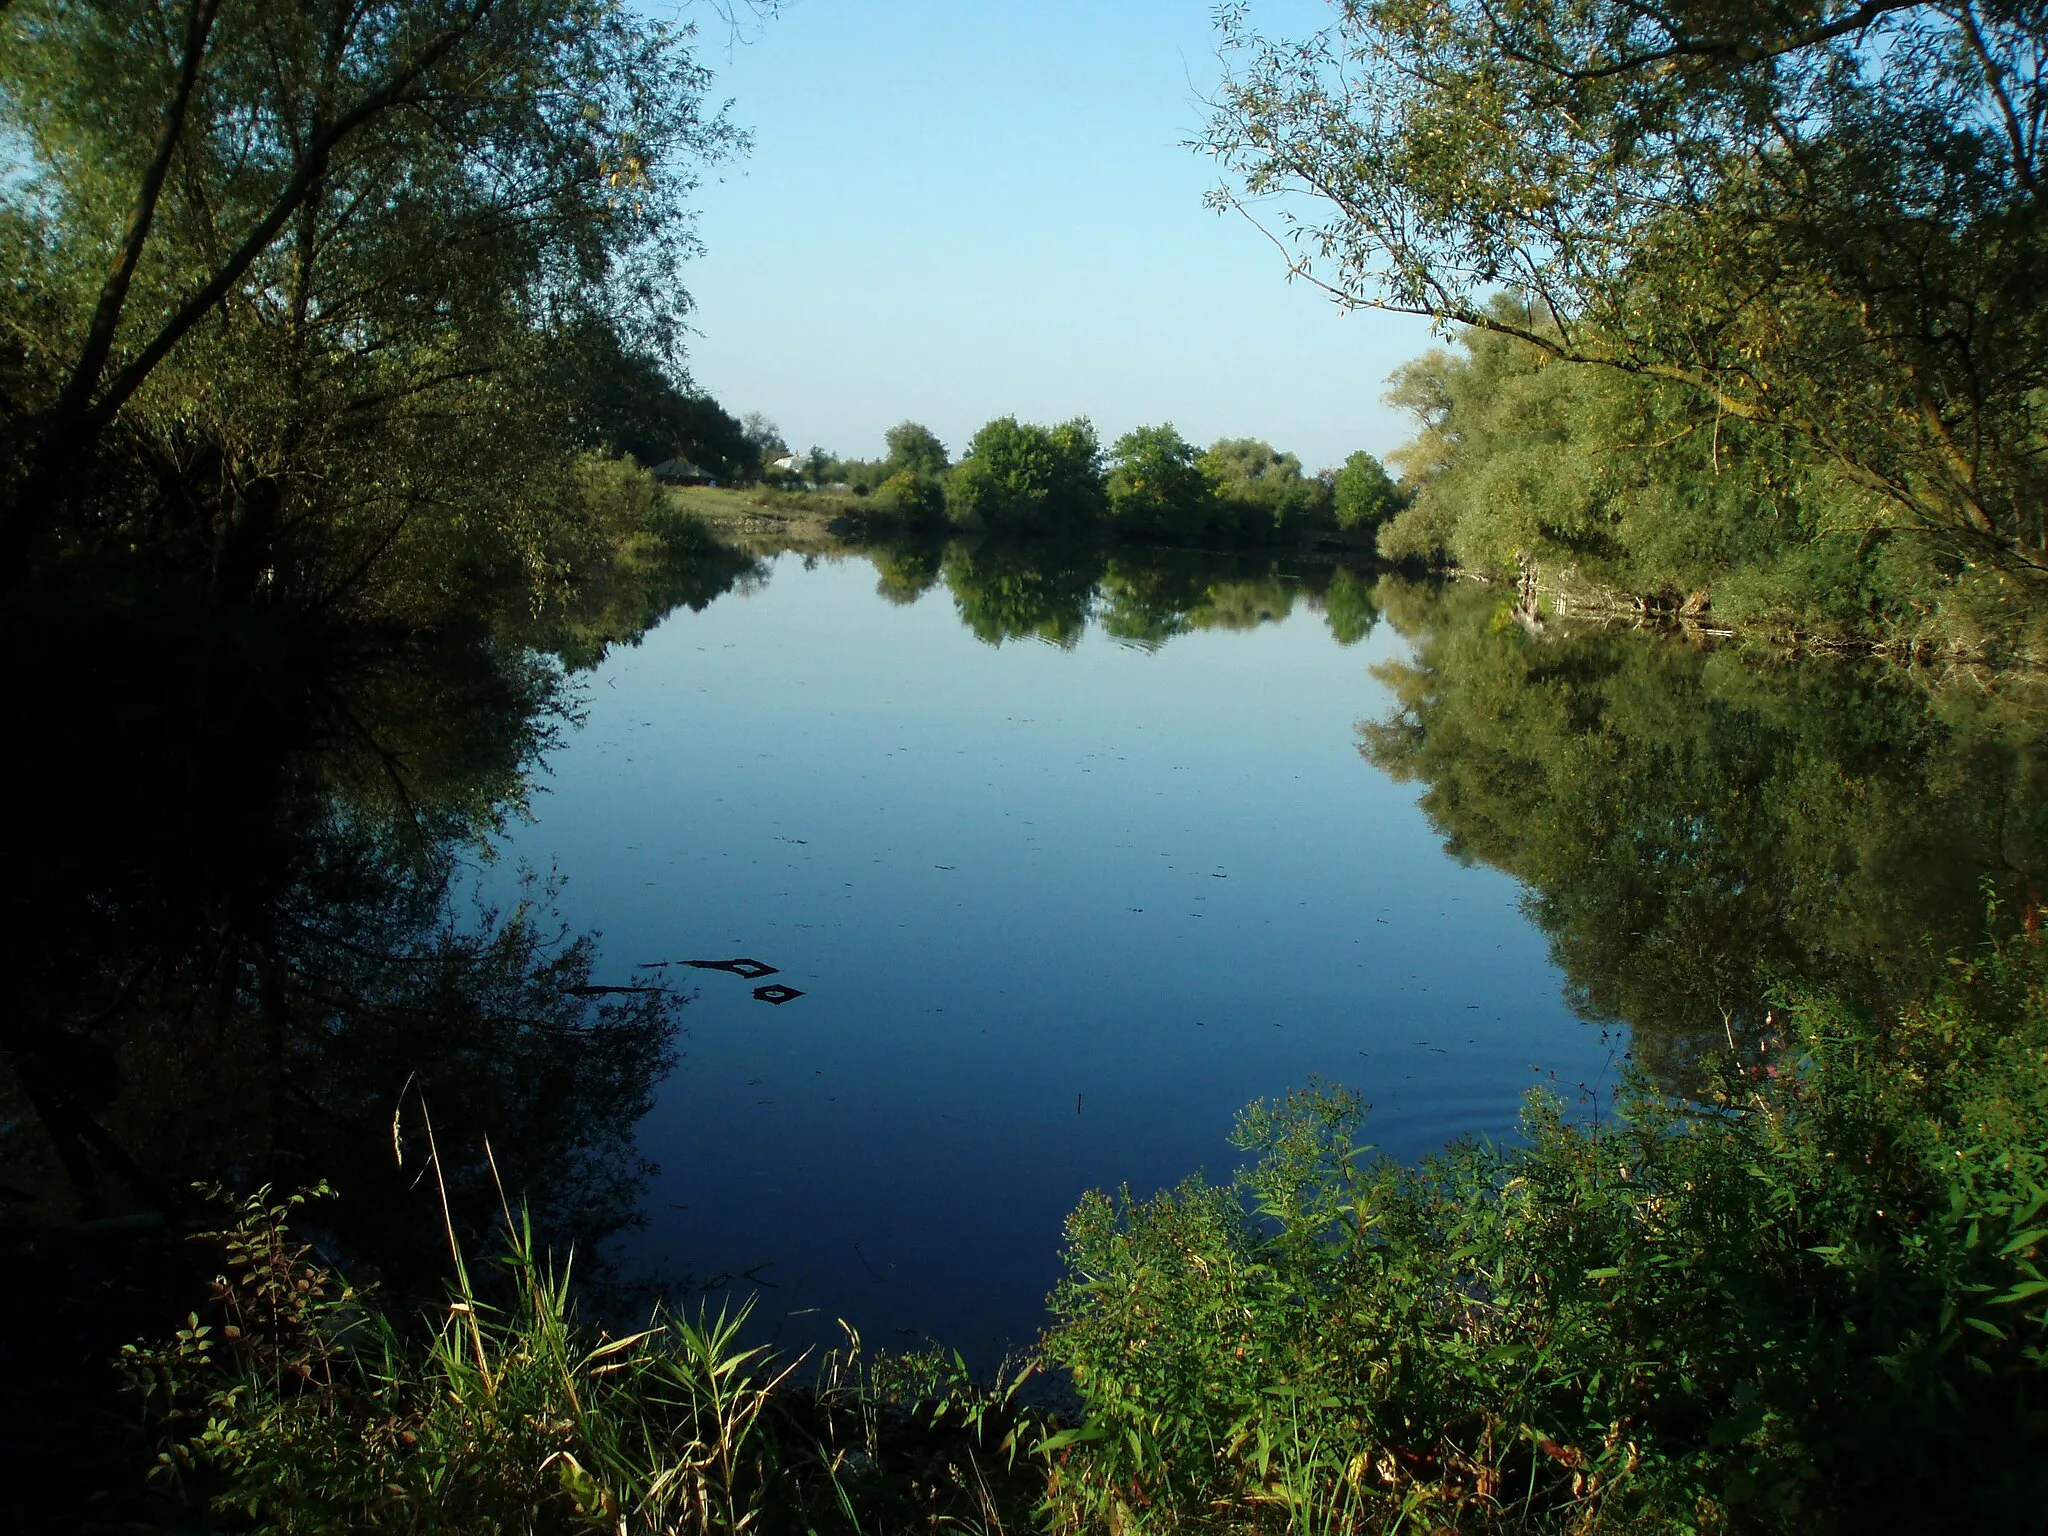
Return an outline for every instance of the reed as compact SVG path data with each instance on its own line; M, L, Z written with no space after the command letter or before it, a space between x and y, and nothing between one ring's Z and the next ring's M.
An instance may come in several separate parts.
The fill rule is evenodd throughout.
M156 1476L170 1496L231 1526L287 1535L345 1530L703 1536L709 1533L946 1530L1004 1533L1026 1522L1040 1490L1016 1452L1026 1438L1013 1374L980 1386L956 1357L866 1355L856 1334L811 1365L744 1342L750 1306L656 1311L645 1328L616 1337L579 1319L568 1264L550 1261L525 1218L505 1210L502 1250L477 1270L448 1224L451 1281L444 1305L406 1321L352 1286L291 1231L308 1203L333 1197L323 1188L279 1197L267 1189L227 1205L211 1308L162 1345L131 1345L122 1362L158 1436Z

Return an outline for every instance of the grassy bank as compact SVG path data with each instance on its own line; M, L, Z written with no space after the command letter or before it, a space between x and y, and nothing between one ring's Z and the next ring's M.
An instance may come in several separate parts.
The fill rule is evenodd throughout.
M695 517L719 536L757 554L788 550L804 554L856 551L875 542L909 539L940 543L963 532L946 523L905 518L888 497L833 490L793 490L767 486L741 487L676 487L669 492L673 505ZM1270 530L1240 536L1206 531L1180 536L1101 523L1062 530L1057 536L1038 536L1049 549L1123 544L1216 552L1267 552L1301 549L1371 556L1372 533L1332 528Z
M945 1529L1174 1532L2035 1530L2048 1435L2048 948L2026 933L1949 964L1931 1001L1878 1015L1812 1000L1772 1016L1773 1034L1732 1045L1707 1098L1676 1102L1637 1080L1590 1120L1533 1099L1521 1148L1462 1143L1411 1169L1356 1145L1364 1110L1353 1095L1320 1086L1245 1113L1237 1141L1254 1159L1232 1185L1194 1181L1150 1199L1093 1194L1076 1211L1043 1359L1070 1376L1086 1411L1069 1427L1018 1412L1015 1381L976 1387L948 1356L866 1358L856 1342L820 1362L779 1360L743 1346L736 1314L663 1315L622 1336L579 1323L567 1287L509 1218L503 1254L473 1270L456 1248L446 1307L408 1321L355 1292L288 1232L295 1202L247 1200L220 1234L213 1310L165 1345L130 1350L125 1364L160 1431L159 1478L234 1527L269 1530L780 1531Z
M445 1306L414 1317L355 1290L290 1229L324 1190L277 1199L266 1190L229 1207L226 1227L203 1236L222 1262L209 1310L164 1343L126 1349L121 1366L158 1432L153 1478L182 1517L271 1532L646 1532L1010 1530L1026 1528L1042 1487L1022 1451L1031 1431L1013 1406L1018 1376L978 1387L955 1356L866 1354L857 1335L819 1359L784 1360L743 1342L747 1308L656 1313L642 1328L617 1335L579 1320L567 1273L538 1257L529 1228L507 1215L500 1253L476 1265L451 1241L452 1277Z

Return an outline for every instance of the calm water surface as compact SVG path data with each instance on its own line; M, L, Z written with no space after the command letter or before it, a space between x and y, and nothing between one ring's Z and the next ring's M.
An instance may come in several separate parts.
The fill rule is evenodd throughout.
M782 555L764 584L670 618L636 648L617 650L586 682L584 724L549 756L531 822L513 829L489 882L504 889L517 865L560 873L564 917L602 931L600 981L693 989L680 1061L639 1132L640 1150L660 1167L620 1257L715 1290L749 1290L785 1337L814 1337L819 1320L845 1316L881 1344L928 1334L981 1356L1035 1333L1058 1268L1061 1221L1086 1188L1128 1184L1141 1194L1234 1162L1227 1132L1243 1104L1323 1076L1364 1092L1379 1145L1407 1158L1464 1133L1509 1136L1530 1085L1612 1084L1623 1037L1577 1018L1514 878L1448 855L1416 796L1360 757L1356 725L1395 706L1373 667L1409 650L1389 626L1344 646L1311 602L1269 604L1151 646L1120 641L1093 622L1070 644L977 640L943 587L907 604L877 596L875 565ZM757 958L803 996L778 1005L755 999L754 981L677 962Z

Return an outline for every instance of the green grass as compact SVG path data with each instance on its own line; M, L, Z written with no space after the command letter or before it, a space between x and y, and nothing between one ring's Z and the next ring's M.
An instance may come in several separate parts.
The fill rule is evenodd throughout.
M507 1221L506 1244L480 1285L454 1243L449 1301L425 1318L400 1319L350 1287L289 1230L301 1207L325 1191L274 1199L267 1190L235 1205L231 1224L214 1235L223 1263L211 1310L163 1345L129 1348L123 1364L160 1437L155 1476L170 1499L215 1527L270 1532L649 1533L963 1531L995 1536L1027 1526L1040 1489L1017 1455L1027 1429L1013 1402L1020 1376L977 1387L956 1356L866 1356L856 1336L818 1361L781 1359L743 1342L747 1308L657 1313L645 1328L619 1337L579 1322L566 1269L549 1269L524 1224Z

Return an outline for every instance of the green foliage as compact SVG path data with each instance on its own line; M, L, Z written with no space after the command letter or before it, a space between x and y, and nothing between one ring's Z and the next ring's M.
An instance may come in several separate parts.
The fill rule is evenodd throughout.
M450 1241L454 1275L448 1303L410 1328L344 1281L289 1230L311 1196L275 1199L266 1188L233 1207L233 1224L207 1236L223 1260L206 1321L196 1314L168 1343L129 1346L123 1368L161 1436L156 1473L168 1490L236 1528L278 1533L471 1531L696 1536L751 1530L802 1532L904 1528L976 1517L994 1531L1023 1510L1031 1484L1016 1475L1018 1375L977 1386L956 1358L863 1358L858 1341L825 1357L807 1393L787 1387L797 1367L743 1341L748 1309L685 1316L658 1310L646 1328L618 1338L578 1321L566 1270L551 1269L526 1224L506 1218L503 1253L474 1281L461 1246ZM928 1476L933 1459L952 1475Z
M1988 564L2032 588L2040 576L2048 432L2048 306L2038 277L2048 253L2045 18L2034 0L1957 7L1916 0L1867 4L1645 7L1626 0L1361 0L1313 38L1277 42L1253 34L1244 7L1224 8L1225 49L1234 63L1207 140L1252 197L1275 202L1305 272L1350 303L1418 313L1515 336L1551 359L1594 363L1635 398L1638 430L1609 444L1655 442L1646 402L1671 386L1691 415L1751 423L1759 452L1796 444L1794 459L1826 466L1859 494L1841 521L1855 533L1896 524L1923 531L1948 560ZM1504 291L1527 304L1520 317L1493 303Z
M1432 352L1397 371L1388 399L1413 413L1421 430L1395 457L1413 500L1378 535L1381 556L1528 578L1580 598L1633 600L1643 606L1828 640L1875 639L1904 649L1938 645L2038 655L2048 637L2023 581L1996 566L1958 563L1839 470L1787 436L1729 417L1688 389L1560 361L1515 337L1474 328L1461 334L1458 352ZM1518 306L1502 301L1493 313L1538 323Z
M759 449L746 438L742 425L711 398L684 389L654 355L627 349L614 329L586 322L556 337L548 359L547 389L565 401L578 445L616 456L630 456L649 468L675 457L686 461L729 483L747 483L760 476Z
M2048 1459L2048 1276L2048 962L2031 939L1955 963L1934 1000L1888 1015L1813 1000L1785 1015L1785 1034L1722 1064L1722 1089L1711 1104L1677 1103L1632 1078L1613 1118L1572 1123L1553 1101L1531 1100L1521 1149L1463 1143L1410 1171L1354 1145L1363 1110L1355 1095L1322 1087L1246 1112L1236 1140L1259 1159L1230 1189L1193 1181L1148 1201L1091 1194L1074 1214L1048 1354L1072 1371L1089 1413L1081 1428L1053 1437L1053 1505L1066 1527L1156 1530L1717 1530L2017 1529L2033 1518Z
M1092 425L1083 417L1052 427L1025 424L1008 415L990 422L979 430L947 482L948 514L961 527L1030 533L1081 525L1100 515L1105 491L1100 447Z
M1119 439L1111 448L1107 495L1109 518L1119 529L1155 535L1188 535L1210 530L1223 510L1218 499L1218 482L1198 450L1169 425L1136 429Z
M1358 451L1350 455L1336 475L1331 488L1335 518L1339 527L1349 531L1374 531L1401 510L1402 500L1392 480L1379 460L1369 453Z
M905 421L885 432L885 471L890 476L906 472L922 478L941 478L951 466L946 447L931 430L915 422Z
M169 10L137 0L83 7L26 0L0 15L0 113L14 154L0 230L13 280L0 303L13 369L0 419L0 581L15 583L29 561L145 546L166 570L204 572L225 601L246 602L259 590L374 603L385 571L513 562L540 589L558 577L557 519L574 450L639 435L612 373L661 378L680 397L673 346L687 298L676 277L693 247L687 202L697 168L734 150L740 138L707 104L689 33L598 0L374 0L278 8L203 0Z
M1306 476L1298 457L1255 439L1228 439L1217 442L1202 456L1201 465L1215 481L1219 498L1228 509L1231 524L1245 533L1289 531L1332 526L1331 489L1318 479Z
M874 493L872 510L914 528L941 527L945 524L947 507L946 490L943 481L930 475L903 469L884 480Z

